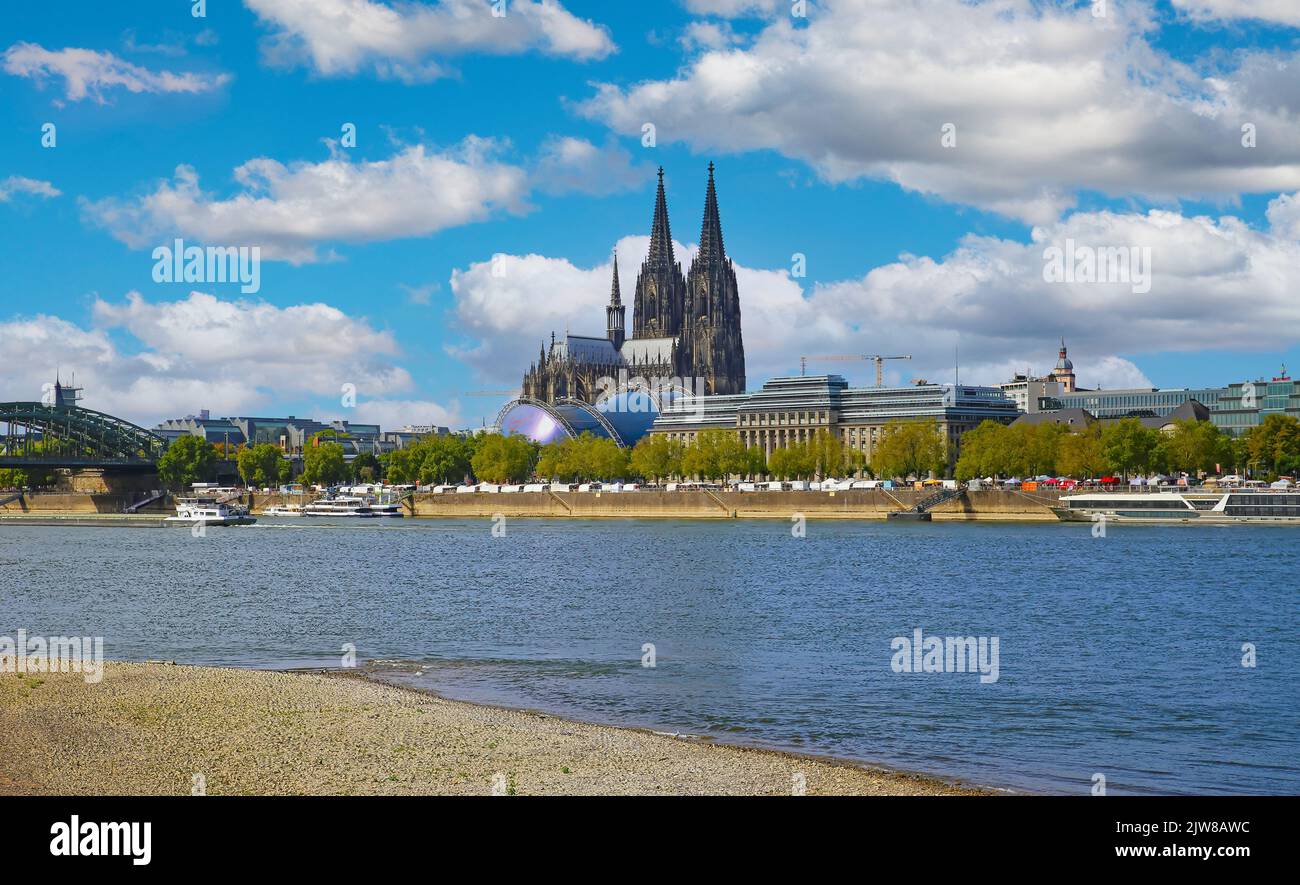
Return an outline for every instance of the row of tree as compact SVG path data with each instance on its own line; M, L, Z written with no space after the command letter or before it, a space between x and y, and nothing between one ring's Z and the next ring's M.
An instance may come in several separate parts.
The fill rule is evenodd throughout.
M1300 420L1275 413L1237 439L1225 435L1212 421L1176 421L1168 432L1144 426L1136 417L1102 425L1097 423L1076 430L1061 424L1005 425L988 420L964 436L956 470L957 478L1053 475L1089 478L1110 474L1127 476L1154 472L1199 474L1247 470L1266 477L1300 471Z

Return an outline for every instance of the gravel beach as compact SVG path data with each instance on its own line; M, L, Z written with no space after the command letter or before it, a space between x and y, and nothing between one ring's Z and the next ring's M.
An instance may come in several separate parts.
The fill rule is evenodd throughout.
M190 794L199 774L207 794L436 795L542 794L559 795L789 795L801 784L809 795L944 795L984 793L927 778L778 753L680 739L639 730L592 725L541 714L457 702L340 673L291 673L153 664L111 663L99 684L87 684L79 674L0 674L0 794Z

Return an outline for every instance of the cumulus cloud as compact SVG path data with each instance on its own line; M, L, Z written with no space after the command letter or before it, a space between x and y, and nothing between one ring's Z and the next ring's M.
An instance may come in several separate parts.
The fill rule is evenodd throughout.
M706 47L671 78L621 86L604 82L578 109L620 133L637 134L645 122L655 123L661 140L678 140L701 152L772 150L807 163L830 183L872 178L1035 223L1051 223L1074 204L1078 189L1158 200L1300 189L1300 103L1292 86L1300 55L1249 51L1233 57L1233 69L1201 72L1150 46L1145 36L1154 26L1146 5L1111 4L1106 18L1094 18L1089 4L1056 5L1020 0L973 4L962 0L918 0L905 4L867 0L821 0L801 24L784 13L771 17L746 47ZM692 6L738 15L754 4L697 2ZM1249 123L1257 130L1257 147L1244 148L1242 126ZM950 123L956 141L945 147L944 127Z
M229 74L206 74L149 69L126 61L109 52L78 48L49 50L35 43L20 42L12 45L2 54L3 68L8 74L32 79L41 84L56 76L64 81L64 98L68 101L78 101L88 98L100 104L107 104L106 93L119 87L133 93L181 93L196 94L216 90L230 80Z
M332 259L335 253L319 249L324 244L370 242L428 235L452 227L486 220L500 212L523 213L531 209L528 199L533 190L552 195L577 192L597 196L645 186L654 177L651 166L634 163L631 153L612 142L600 147L580 138L551 135L544 139L536 157L521 164L502 159L506 144L473 136L446 150L417 145L406 146L384 161L355 160L332 143L330 157L325 161L284 163L266 157L252 159L232 171L240 191L226 198L201 189L197 171L188 165L177 166L173 176L137 197L82 201L83 216L132 248L151 248L178 236L223 246L260 246L263 258L300 264Z
M402 398L413 386L409 373L397 363L402 353L392 334L321 302L280 308L260 301L227 301L197 291L179 301L151 301L132 291L121 302L94 301L92 327L84 328L56 316L16 317L0 324L0 350L6 354L7 373L0 383L0 399L36 399L57 368L87 388L86 406L147 425L207 408L215 414L255 414L287 402L313 401L322 409L317 418L345 417L351 420L372 420L379 415L404 424L439 417L442 424L458 420L455 411L427 401ZM356 409L343 409L339 398L344 384L356 385ZM410 416L403 416L403 406L411 406Z
M699 49L719 49L741 43L741 39L727 22L695 21L688 24L678 42L687 52Z
M1300 7L1292 0L1171 0L1172 6L1197 21L1247 19L1289 26L1300 26Z
M537 189L547 193L577 192L592 195L602 195L641 187L651 180L654 171L651 166L634 164L631 153L614 143L599 147L583 139L572 137L550 136L543 142L537 162L534 176Z
M386 3L375 0L244 0L270 32L264 47L264 57L278 67L304 65L323 76L351 75L367 67L379 76L416 82L448 75L443 58L473 53L508 55L531 51L583 61L604 58L616 49L605 28L571 14L556 0L511 0L503 15L493 15L493 5L481 0L439 0L431 3L409 2Z
M263 257L300 263L321 260L316 246L324 241L354 243L427 235L452 226L484 220L497 210L524 211L528 184L528 171L496 159L498 146L492 141L470 137L453 150L437 151L415 144L381 161L353 160L337 151L327 161L285 164L267 157L250 160L233 171L241 190L225 199L201 190L195 169L179 165L172 180L160 182L153 191L135 199L107 199L82 205L88 218L133 248L145 248L177 235L219 245L260 245Z
M26 194L49 198L60 196L61 192L48 181L39 180L18 176L11 176L0 180L0 203L9 202L16 194Z
M1035 228L1028 242L971 235L943 258L906 255L855 278L805 287L786 270L735 266L741 294L748 377L752 388L773 375L797 372L801 354L911 352L915 360L887 365L887 377L896 383L917 377L950 382L959 350L962 379L969 383L998 383L1017 371L1045 372L1055 363L1057 336L1065 336L1082 385L1108 388L1151 385L1130 356L1163 352L1231 348L1272 352L1295 346L1300 322L1300 244L1292 227L1297 197L1276 199L1269 211L1276 226L1260 232L1235 217L1186 216L1161 209L1142 213L1077 213L1063 221ZM584 268L562 258L530 255L500 257L496 275L487 261L452 274L456 322L470 341L456 353L494 380L515 382L551 330L602 335L611 265ZM1046 250L1071 242L1077 247L1150 250L1150 291L1135 293L1133 280L1049 282L1044 271ZM646 237L625 237L618 242L623 295L630 314L636 272L648 246ZM809 370L846 373L859 382L872 378L870 363L812 365ZM679 247L685 264L692 249Z

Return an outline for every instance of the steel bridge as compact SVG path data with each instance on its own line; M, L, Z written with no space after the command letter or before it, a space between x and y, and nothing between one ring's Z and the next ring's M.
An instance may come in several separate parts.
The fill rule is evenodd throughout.
M167 443L162 437L131 423L107 414L67 404L50 405L40 402L0 402L0 468L78 467L153 470Z

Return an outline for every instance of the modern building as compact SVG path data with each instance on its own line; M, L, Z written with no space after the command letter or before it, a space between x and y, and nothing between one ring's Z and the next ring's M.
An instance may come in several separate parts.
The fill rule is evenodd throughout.
M1109 390L1083 390L1040 398L1039 411L1082 408L1099 418L1165 416L1192 399L1214 411L1225 388L1136 388Z
M380 455L412 444L424 435L447 433L447 428L429 426L429 433L409 429L385 432L378 424L358 423L341 420L324 423L308 418L288 417L257 417L247 416L212 418L206 409L197 414L163 421L153 431L170 442L184 435L198 436L231 452L242 446L275 445L291 458L299 458L317 434L333 435L333 440L344 447L346 458L350 459L365 453Z
M1012 380L998 385L1005 395L1015 402L1020 412L1032 414L1040 411L1040 406L1045 400L1050 401L1060 396L1063 392L1063 383L1048 377L1035 377L1027 372L1023 374L1015 374Z
M713 429L735 431L747 446L758 446L769 456L775 449L810 440L818 430L825 429L839 437L845 446L864 453L868 461L885 428L893 422L934 418L947 440L950 463L955 461L963 434L988 419L1010 424L1019 414L1015 402L999 388L919 382L903 387L851 387L841 375L773 377L761 390L744 394L702 397L665 405L649 432L690 443L700 431Z
M1211 412L1210 419L1224 432L1233 436L1240 436L1251 428L1260 424L1269 414L1284 414L1300 419L1300 382L1292 380L1283 365L1280 374L1267 381L1262 379L1250 382L1232 383L1222 390Z
M552 403L529 398L520 398L507 403L498 414L495 424L496 430L506 435L521 434L543 445L588 433L597 437L610 439L622 447L632 446L648 432L657 412L657 400L647 393L625 391L594 405L577 400L563 400Z
M685 277L675 258L661 167L648 252L637 277L633 306L632 335L627 336L616 256L609 303L606 308L607 328L605 337L568 335L558 341L553 331L549 349L544 346L522 381L522 399L556 404L564 400L593 403L618 387L611 380L623 377L681 379L681 386L707 394L743 393L746 385L739 296L733 264L725 253L714 178L714 165L710 163L699 249Z

